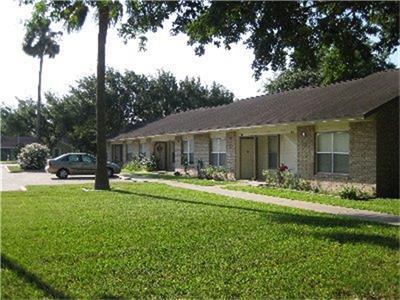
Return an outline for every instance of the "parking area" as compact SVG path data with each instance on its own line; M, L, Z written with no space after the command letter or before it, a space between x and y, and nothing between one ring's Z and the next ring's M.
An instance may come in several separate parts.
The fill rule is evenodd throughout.
M14 173L9 173L7 170L5 165L1 165L1 184L0 191L5 191L20 190L24 187L28 185L45 185L68 184L87 183L94 182L94 175L83 175L71 176L67 179L58 179L55 175L47 173L43 171L34 171ZM110 180L121 180L117 177L113 178Z

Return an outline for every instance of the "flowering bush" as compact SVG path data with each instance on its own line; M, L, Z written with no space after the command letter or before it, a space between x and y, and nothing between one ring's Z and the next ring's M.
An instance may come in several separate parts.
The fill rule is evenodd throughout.
M133 172L136 171L152 171L156 170L157 166L157 160L155 156L153 155L149 158L148 158L144 156L140 155L132 158L124 167L125 170Z
M267 186L287 188L290 189L310 191L312 188L311 184L308 180L301 179L295 174L290 171L286 165L282 164L275 170L264 170L263 173Z
M22 169L29 170L40 170L45 168L46 162L47 157L49 157L50 152L47 146L37 143L33 143L25 146L21 150L17 157L18 159L18 163Z
M199 178L203 178L216 180L219 181L228 180L228 173L226 169L226 168L209 165L209 166L206 167L201 169L199 173Z

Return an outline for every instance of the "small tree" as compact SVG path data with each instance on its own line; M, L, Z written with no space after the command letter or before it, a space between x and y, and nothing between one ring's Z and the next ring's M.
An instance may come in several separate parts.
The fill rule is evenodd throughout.
M44 169L46 164L46 160L49 156L50 152L47 146L36 143L32 143L27 145L23 147L18 155L18 162L21 168L27 170L39 170Z

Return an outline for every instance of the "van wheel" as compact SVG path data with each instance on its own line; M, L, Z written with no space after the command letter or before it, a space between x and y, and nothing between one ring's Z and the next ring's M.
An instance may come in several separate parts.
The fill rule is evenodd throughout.
M107 168L107 173L108 177L113 177L114 173L114 172L111 168Z
M57 171L56 176L61 179L65 179L67 178L69 174L68 170L64 169L61 169Z

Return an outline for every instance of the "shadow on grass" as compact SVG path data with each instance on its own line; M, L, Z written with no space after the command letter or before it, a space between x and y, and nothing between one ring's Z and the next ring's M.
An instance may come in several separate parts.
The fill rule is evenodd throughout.
M55 177L51 177L51 180L58 181L67 181L65 182L72 180L95 180L95 176L92 175L80 176L71 175L67 178L63 178L65 179ZM117 176L113 176L111 177L108 178L112 180L115 179L119 179L119 177Z
M55 289L47 283L42 280L41 278L25 269L25 268L5 255L4 253L1 253L1 267L6 268L12 271L20 277L24 281L36 287L44 292L48 297L52 297L58 299L72 299L70 297L60 291Z
M350 228L358 228L367 224L370 222L354 219L341 219L331 216L319 216L303 215L291 213L281 213L265 210L239 206L214 203L182 199L144 193L140 193L119 189L113 189L112 192L124 194L129 194L138 196L151 198L157 200L170 201L188 204L201 205L246 211L267 215L271 220L277 223L288 224L293 224L313 226L317 228L331 228L335 227ZM351 234L343 232L339 233L323 233L313 232L312 234L317 237L320 238L335 240L341 243L362 243L375 245L385 247L392 249L398 249L399 244L399 240L395 238L358 233ZM377 226L390 226L385 224L374 223Z
M359 243L364 244L370 244L388 248L394 250L399 250L399 240L395 238L385 237L373 234L351 233L346 233L342 232L340 233L318 233L314 234L316 237L333 240L342 244L348 243L355 244Z

